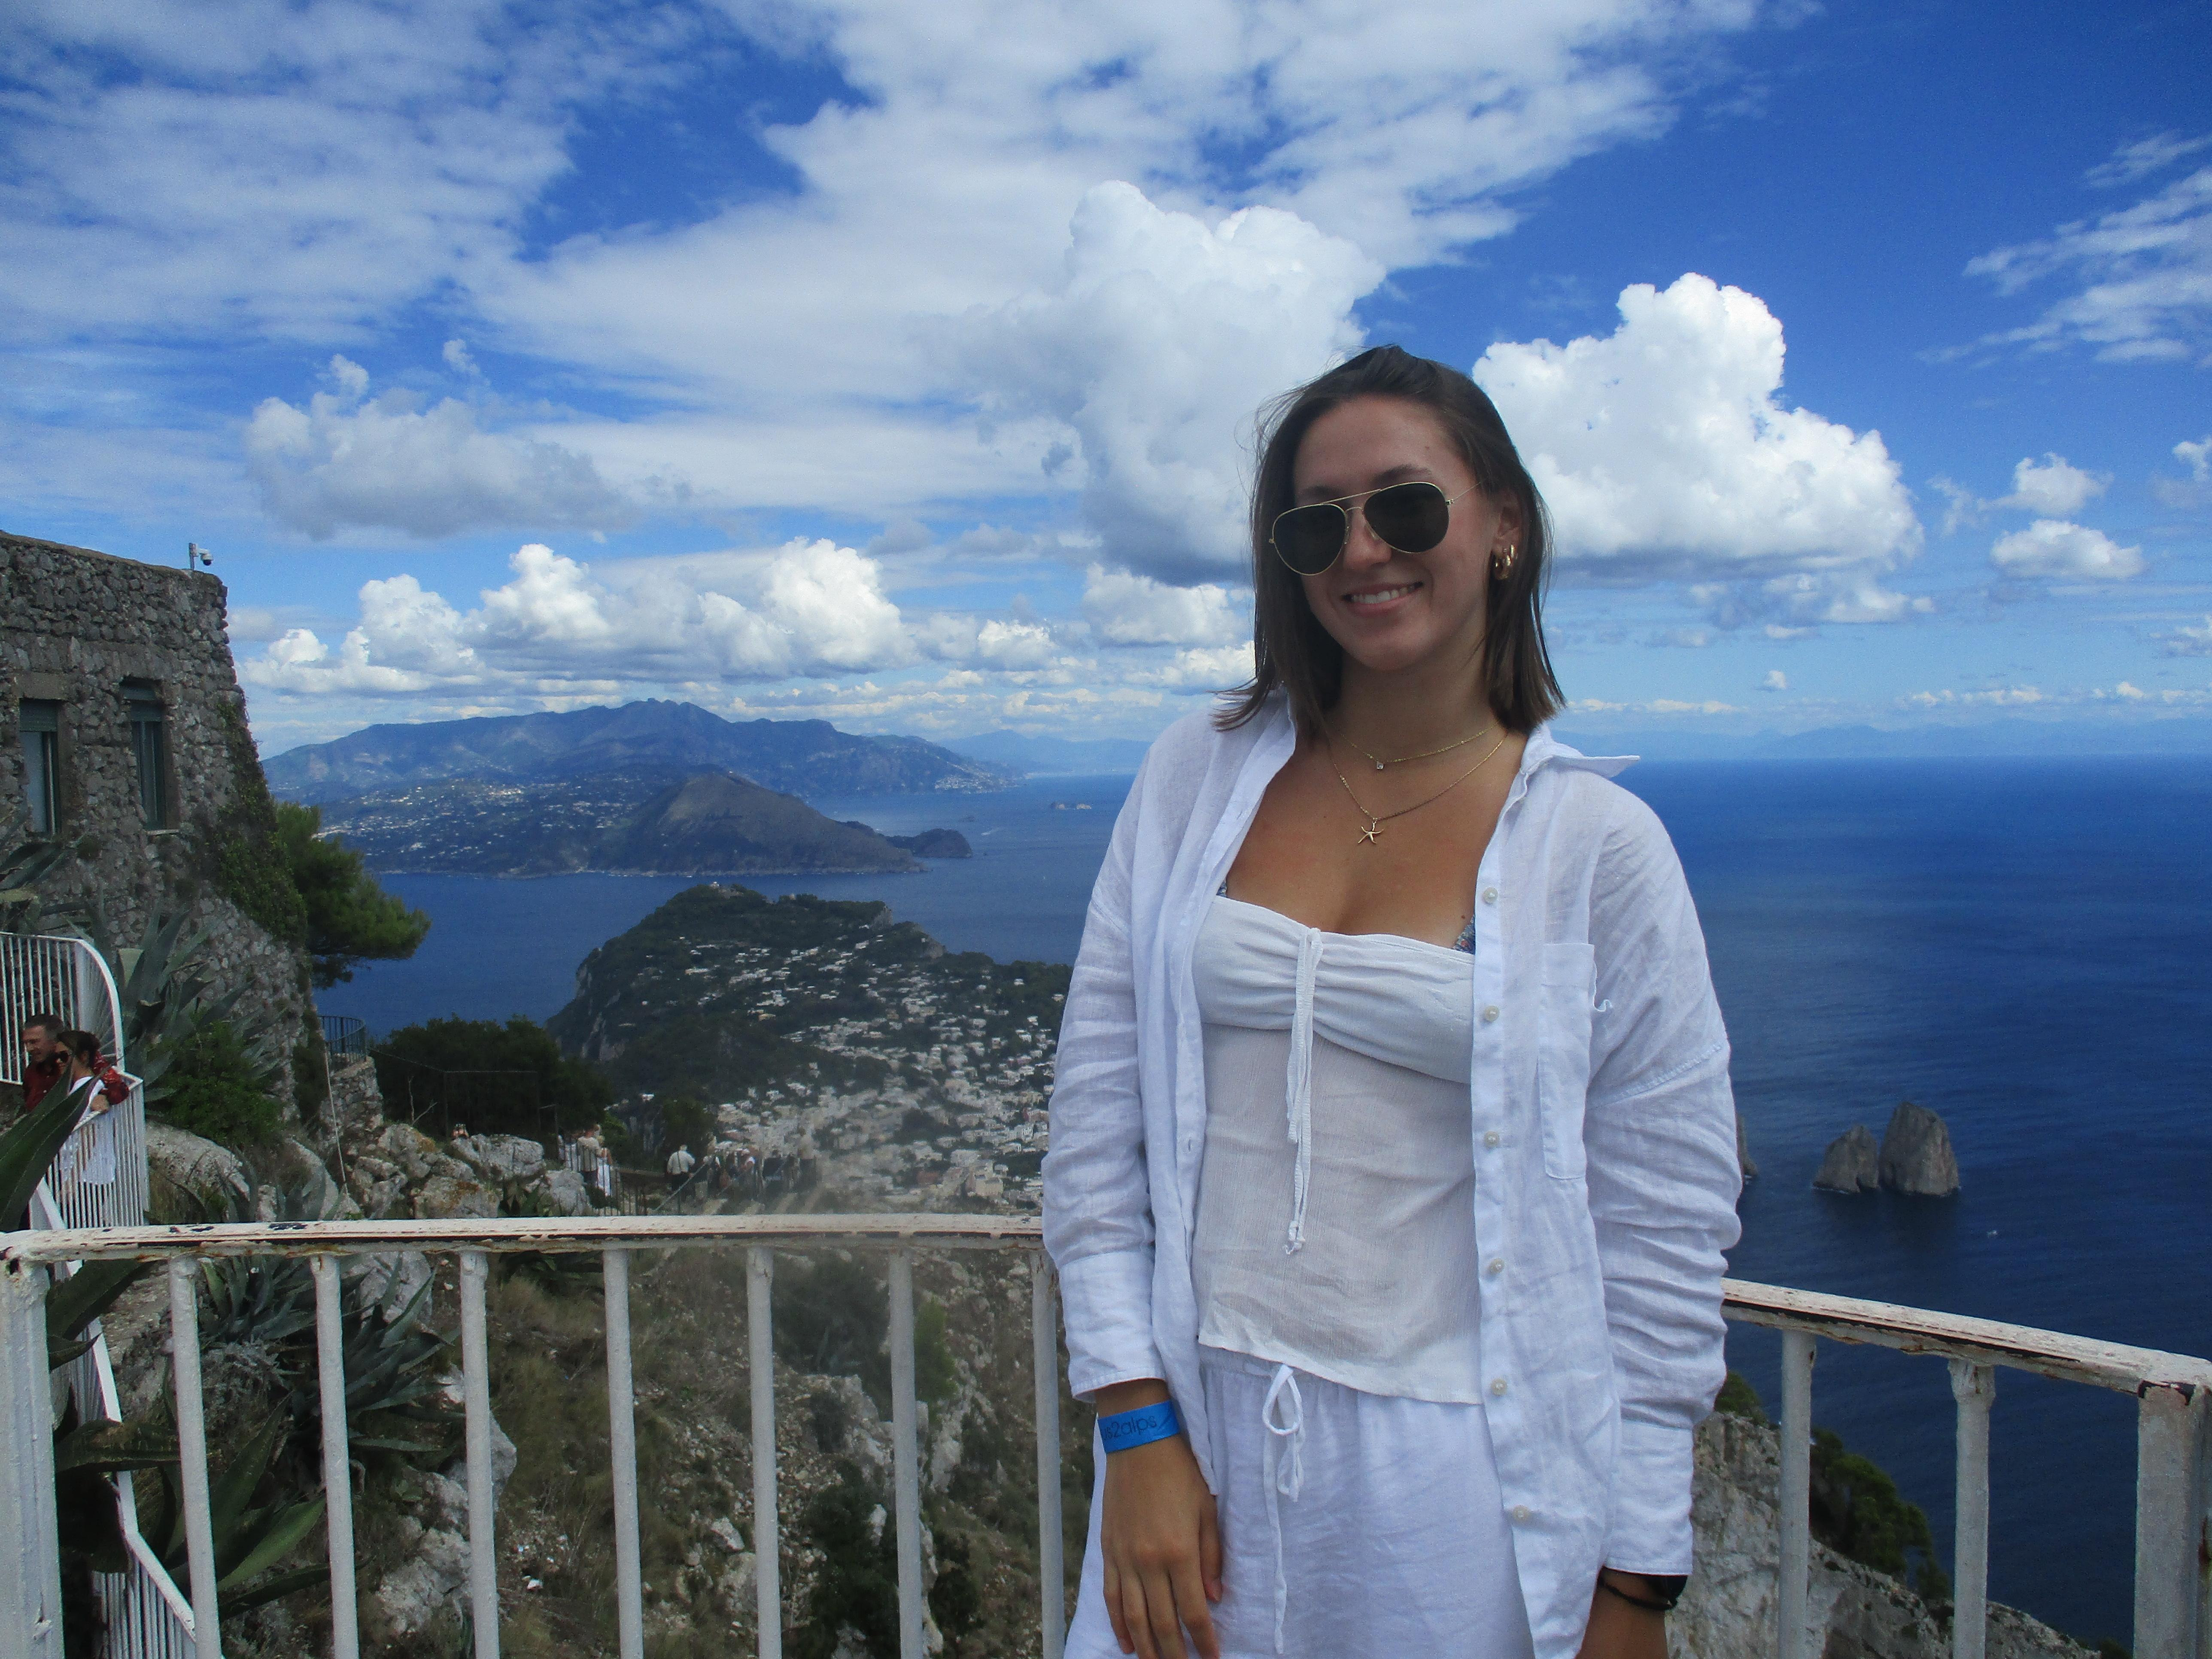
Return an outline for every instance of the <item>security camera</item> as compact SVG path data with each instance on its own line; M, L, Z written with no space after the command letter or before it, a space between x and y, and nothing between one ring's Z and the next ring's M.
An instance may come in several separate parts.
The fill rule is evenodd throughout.
M187 570L203 567L211 568L213 562L212 553L194 543L188 542L187 551Z

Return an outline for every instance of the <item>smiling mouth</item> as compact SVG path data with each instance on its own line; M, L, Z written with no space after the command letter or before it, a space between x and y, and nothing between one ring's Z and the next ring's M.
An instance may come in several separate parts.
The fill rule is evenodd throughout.
M1420 584L1409 583L1386 588L1365 591L1346 595L1345 602L1355 606L1380 605L1394 601L1415 592Z

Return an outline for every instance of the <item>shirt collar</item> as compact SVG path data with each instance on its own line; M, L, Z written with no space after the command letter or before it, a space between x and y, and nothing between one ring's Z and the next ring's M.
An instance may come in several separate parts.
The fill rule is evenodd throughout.
M1558 740L1548 721L1530 733L1522 758L1519 777L1526 779L1547 764L1566 769L1589 771L1610 779L1641 758L1632 755L1608 756L1587 756Z

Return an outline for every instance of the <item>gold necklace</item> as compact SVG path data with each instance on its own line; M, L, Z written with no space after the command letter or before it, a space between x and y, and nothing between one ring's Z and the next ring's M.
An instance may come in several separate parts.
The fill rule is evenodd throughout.
M1358 814L1368 821L1354 843L1355 847L1377 844L1384 825L1395 819L1417 811L1442 799L1481 769L1503 746L1508 734L1501 734L1499 739L1480 759L1440 791L1414 805L1379 817L1362 805L1334 757L1333 740L1328 744L1332 768Z
M1382 772L1387 767L1434 757L1463 747L1486 733L1487 726L1480 726L1468 736L1440 748L1413 755L1386 759L1373 754L1347 737L1346 741L1372 763L1373 770Z

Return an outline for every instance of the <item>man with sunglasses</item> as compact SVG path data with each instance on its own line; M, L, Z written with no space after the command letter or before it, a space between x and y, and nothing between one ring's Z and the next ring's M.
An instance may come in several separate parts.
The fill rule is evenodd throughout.
M1563 699L1544 646L1539 605L1547 527L1535 489L1488 399L1462 374L1380 347L1286 397L1269 420L1253 501L1255 678L1154 744L1115 827L1066 999L1045 1171L1045 1236L1063 1288L1072 1389L1098 1408L1098 1478L1069 1659L1417 1654L1461 1659L1665 1659L1665 1618L1690 1568L1691 1434L1723 1377L1720 1285L1739 1183L1726 1042L1686 883L1656 817L1609 778L1628 762L1582 757L1546 729Z

